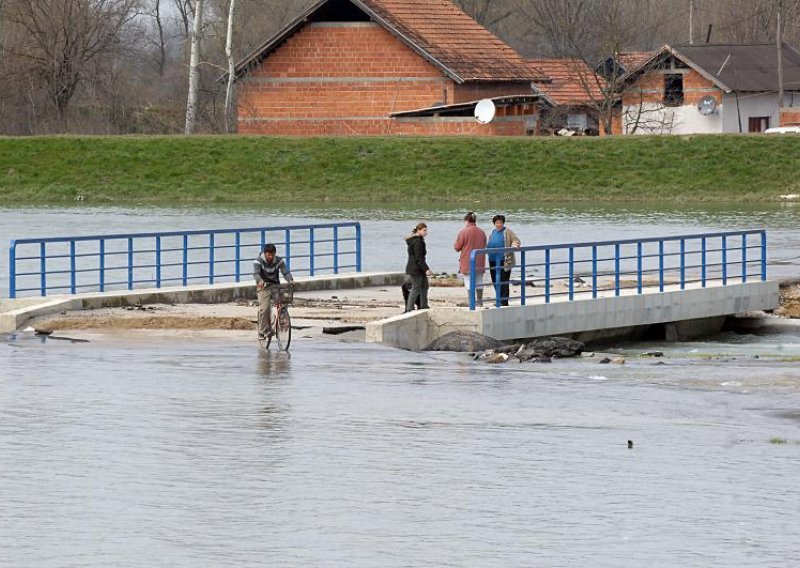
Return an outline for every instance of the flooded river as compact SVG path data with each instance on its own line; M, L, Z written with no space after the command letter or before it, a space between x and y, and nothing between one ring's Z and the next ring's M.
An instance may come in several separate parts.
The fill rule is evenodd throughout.
M294 341L291 356L261 353L250 337L191 338L91 335L88 343L44 340L25 334L0 339L0 567L189 566L371 567L667 567L796 566L800 558L800 491L795 484L800 456L800 334L788 332L776 336L723 335L697 343L620 345L628 363L619 367L581 359L534 365L485 365L460 355L415 354L371 345L318 339ZM336 218L363 221L365 270L403 270L402 234L419 219L431 221L430 258L436 270L456 271L451 245L464 211L327 210L175 210L79 208L0 210L0 243L15 237L285 224ZM647 210L633 207L583 208L570 206L511 212L508 220L526 243L588 240L766 227L770 236L770 275L800 276L799 210L792 207ZM665 352L664 359L638 357L654 348ZM0 274L7 275L7 256L0 255Z
M428 355L326 340L297 340L291 355L259 353L251 339L164 340L97 336L86 344L21 337L0 341L0 566L266 566L461 567L560 566L667 567L794 566L800 557L800 489L795 485L800 454L800 368L788 360L800 354L800 338L788 334L777 342L752 337L671 347L662 360L633 357L646 346L629 346L626 366L602 365L582 359L535 365L490 366L461 355Z

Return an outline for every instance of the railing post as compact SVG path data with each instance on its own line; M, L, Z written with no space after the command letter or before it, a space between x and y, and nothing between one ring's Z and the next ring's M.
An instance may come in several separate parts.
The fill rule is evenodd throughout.
M99 244L99 284L100 292L105 292L105 239L101 238Z
M360 223L356 223L356 272L362 272L362 238L361 227Z
M568 264L569 276L569 292L568 296L570 301L574 300L574 248L570 246L569 251L569 260Z
M182 282L183 286L186 286L188 282L188 234L183 234L182 253Z
M639 242L637 244L637 293L642 295L643 291L643 243Z
M471 311L475 311L476 307L476 267L475 269L476 261L476 250L472 250L470 257L470 272L469 276L470 280L469 293L469 306Z
M161 251L161 236L156 236L155 246L156 254L155 260L156 268L156 289L161 287L162 272Z
M761 275L762 281L767 281L767 239L766 230L761 230Z
M685 290L685 239L680 239L680 286L681 290Z
M545 251L545 302L550 304L550 274L551 268L550 263L551 253L551 249L547 248Z
M16 298L16 241L12 240L9 249L9 298L13 299Z
M241 279L241 270L240 266L241 258L241 253L240 249L241 245L241 234L238 230L235 234L235 280L238 284Z
M215 253L215 236L213 232L209 232L209 284L214 284L214 275Z
M662 292L664 291L664 241L660 239L659 244L659 291Z
M76 260L75 241L71 239L69 245L70 267L70 293L75 295L76 291Z
M742 237L742 283L746 283L747 279L747 234L743 232Z
M40 284L41 288L40 292L43 297L47 295L46 258L46 243L42 242L40 245Z
M726 235L722 235L722 282L723 286L727 284L727 239Z
M615 296L620 296L620 248L621 248L618 242L615 246Z
M133 238L129 236L128 241L128 256L127 254L128 261L127 265L128 273L128 290L133 290L133 279L134 269L133 264L134 260L133 243Z
M598 286L597 288L598 280L597 266L598 262L598 249L597 245L593 245L592 248L592 298L598 298Z
M309 266L310 276L314 276L315 268L315 235L314 228L309 228Z
M286 228L285 233L284 244L285 254L284 259L286 264L287 270L291 270L291 230ZM263 230L262 232L262 241L263 239Z
M521 273L520 277L521 287L521 294L520 299L521 305L526 305L526 251L521 249L520 254L520 267Z
M501 307L502 303L502 270L503 262L495 266L494 271L495 279L493 280L494 284L493 288L495 293L495 307Z
M707 248L707 244L706 237L701 238L701 277L702 287L705 288L706 286L707 275L706 266Z
M338 226L333 226L333 266L334 274L338 274L339 270L338 268L339 262L338 251L339 247L338 234Z

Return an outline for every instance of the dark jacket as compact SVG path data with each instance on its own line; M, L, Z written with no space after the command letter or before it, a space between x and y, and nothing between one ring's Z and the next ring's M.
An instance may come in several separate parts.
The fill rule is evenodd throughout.
M271 263L266 260L262 253L254 262L254 277L258 285L262 282L267 286L276 285L280 283L279 276L279 271L288 282L292 282L293 278L287 267L284 259L276 255Z
M406 238L407 242L408 258L406 269L406 274L413 276L425 275L429 268L426 262L426 257L427 251L425 242L422 237L416 235L412 235Z

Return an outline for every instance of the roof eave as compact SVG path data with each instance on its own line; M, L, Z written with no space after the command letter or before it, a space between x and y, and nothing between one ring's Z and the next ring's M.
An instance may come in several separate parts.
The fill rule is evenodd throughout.
M633 76L645 70L654 62L667 53L680 59L699 74L713 83L722 90L727 93L734 91L715 76L709 73L689 58L684 55L668 44L666 44L660 48L649 58L633 68L618 79L617 84L621 86L628 82Z
M234 75L236 80L245 74L244 71L248 70L251 66L259 61L276 47L282 43L304 25L307 19L331 0L318 0L264 43L242 59L234 68ZM228 75L227 73L218 79L220 81L227 80Z
M674 56L679 58L700 74L702 76L710 81L727 93L731 93L733 90L724 83L718 78L705 70L689 58L675 49L668 45L665 47L667 47Z
M405 43L419 55L430 62L452 79L460 84L464 83L465 79L429 53L390 23L376 13L369 7L360 0L349 0L355 5L361 9L393 35Z
M465 109L475 105L481 101L474 100L466 102L434 107L427 107L390 113L390 118L395 118L416 117L420 113L428 111L452 111ZM534 100L516 102L516 104L521 104L543 102L553 107L557 106L549 96L543 93L535 93L531 95L508 95L490 98L490 100L502 103L504 99L512 99L519 98L534 97ZM509 104L515 104L514 102Z

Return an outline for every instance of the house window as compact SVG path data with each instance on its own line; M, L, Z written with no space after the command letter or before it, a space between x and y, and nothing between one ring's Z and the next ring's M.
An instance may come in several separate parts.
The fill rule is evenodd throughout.
M684 95L683 74L664 74L664 92L663 105L670 107L682 106L684 102Z
M567 128L578 132L582 132L586 130L588 125L587 116L585 113L570 113L567 117Z
M767 130L770 126L770 117L749 117L749 125L748 131L751 133L761 133Z

